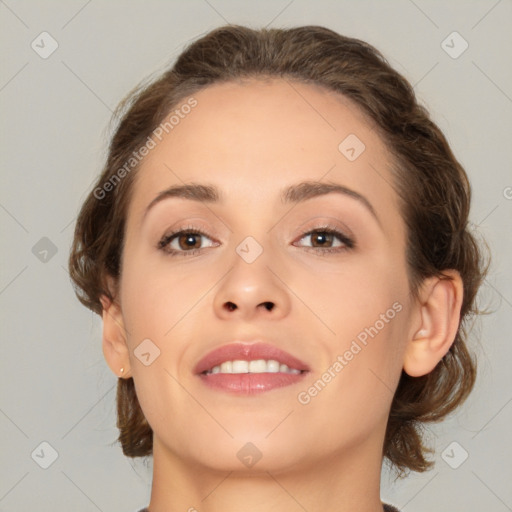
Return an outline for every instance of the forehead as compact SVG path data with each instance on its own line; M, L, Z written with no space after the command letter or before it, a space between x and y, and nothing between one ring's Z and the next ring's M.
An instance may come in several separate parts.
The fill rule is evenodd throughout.
M175 107L182 115L174 117L174 123L156 144L146 157L137 173L131 209L133 215L141 215L145 207L159 192L172 185L192 182L213 184L219 187L227 197L239 200L239 204L277 200L281 190L294 183L305 180L326 180L339 183L365 195L384 216L395 213L398 208L389 209L391 203L397 205L390 172L391 158L375 129L359 108L349 100L320 86L289 81L284 79L272 79L214 84L193 95L196 104L193 108L180 110L180 104Z

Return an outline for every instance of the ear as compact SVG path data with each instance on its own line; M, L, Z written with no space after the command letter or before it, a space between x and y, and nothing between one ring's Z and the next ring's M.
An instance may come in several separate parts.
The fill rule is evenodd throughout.
M121 306L115 301L110 300L106 295L102 295L100 299L103 309L102 315L103 323L103 332L102 341L103 353L108 365L114 374L121 378L130 377L131 371L130 365L129 352L126 340L126 332L124 326L124 321L122 315ZM109 281L109 289L114 289L110 285L111 281Z
M463 297L463 284L459 272L452 270L442 272L448 277L444 278L437 277L426 279L420 292L419 308L420 324L414 328L406 347L403 367L405 372L412 377L417 377L425 375L431 372L448 351L455 339L460 320L460 314Z

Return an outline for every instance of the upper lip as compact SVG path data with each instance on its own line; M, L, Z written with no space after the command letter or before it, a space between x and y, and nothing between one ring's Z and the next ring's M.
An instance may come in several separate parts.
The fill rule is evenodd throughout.
M285 364L289 367L303 371L309 371L309 366L297 358L273 345L262 342L247 343L236 341L224 345L211 351L197 363L194 370L197 375L210 370L226 361L243 360L247 361L263 359L266 360L276 360L281 364Z

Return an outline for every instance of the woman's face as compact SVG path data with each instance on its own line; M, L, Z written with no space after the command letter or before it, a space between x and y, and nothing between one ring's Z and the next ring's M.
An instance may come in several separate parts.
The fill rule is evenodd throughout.
M348 100L315 86L276 80L214 85L193 95L198 104L160 135L138 172L128 213L119 298L133 376L140 404L154 432L155 450L165 451L169 457L227 470L250 468L273 470L316 463L334 454L380 454L391 400L401 372L404 349L414 316L407 278L405 227L391 183L391 160L383 142L361 114Z

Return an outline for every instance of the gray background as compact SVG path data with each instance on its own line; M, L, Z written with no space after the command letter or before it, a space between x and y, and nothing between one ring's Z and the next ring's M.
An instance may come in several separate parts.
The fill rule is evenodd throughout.
M420 99L428 106L470 176L475 191L471 218L490 245L494 261L479 302L494 313L479 320L470 343L480 362L477 388L463 408L443 424L427 429L436 451L435 470L394 483L384 470L382 496L407 512L503 512L512 510L512 449L510 439L512 416L511 356L512 274L510 269L512 204L511 142L512 124L512 2L508 0L453 1L399 0L393 2L322 0L236 2L232 0L156 1L51 1L41 2L0 0L1 66L0 82L2 183L0 199L0 218L3 244L0 283L2 330L0 436L2 459L0 474L0 511L131 511L150 502L151 461L125 459L115 441L115 379L104 361L101 349L101 321L75 300L66 267L76 213L103 161L111 112L120 99L145 76L161 70L174 59L187 42L223 23L281 27L317 24L372 42L414 85ZM45 30L59 43L56 51L44 60L30 45ZM440 44L456 30L470 46L457 59L449 55ZM59 456L46 470L39 465L51 462L52 449L40 443L47 441ZM452 53L461 50L462 40L447 39Z

